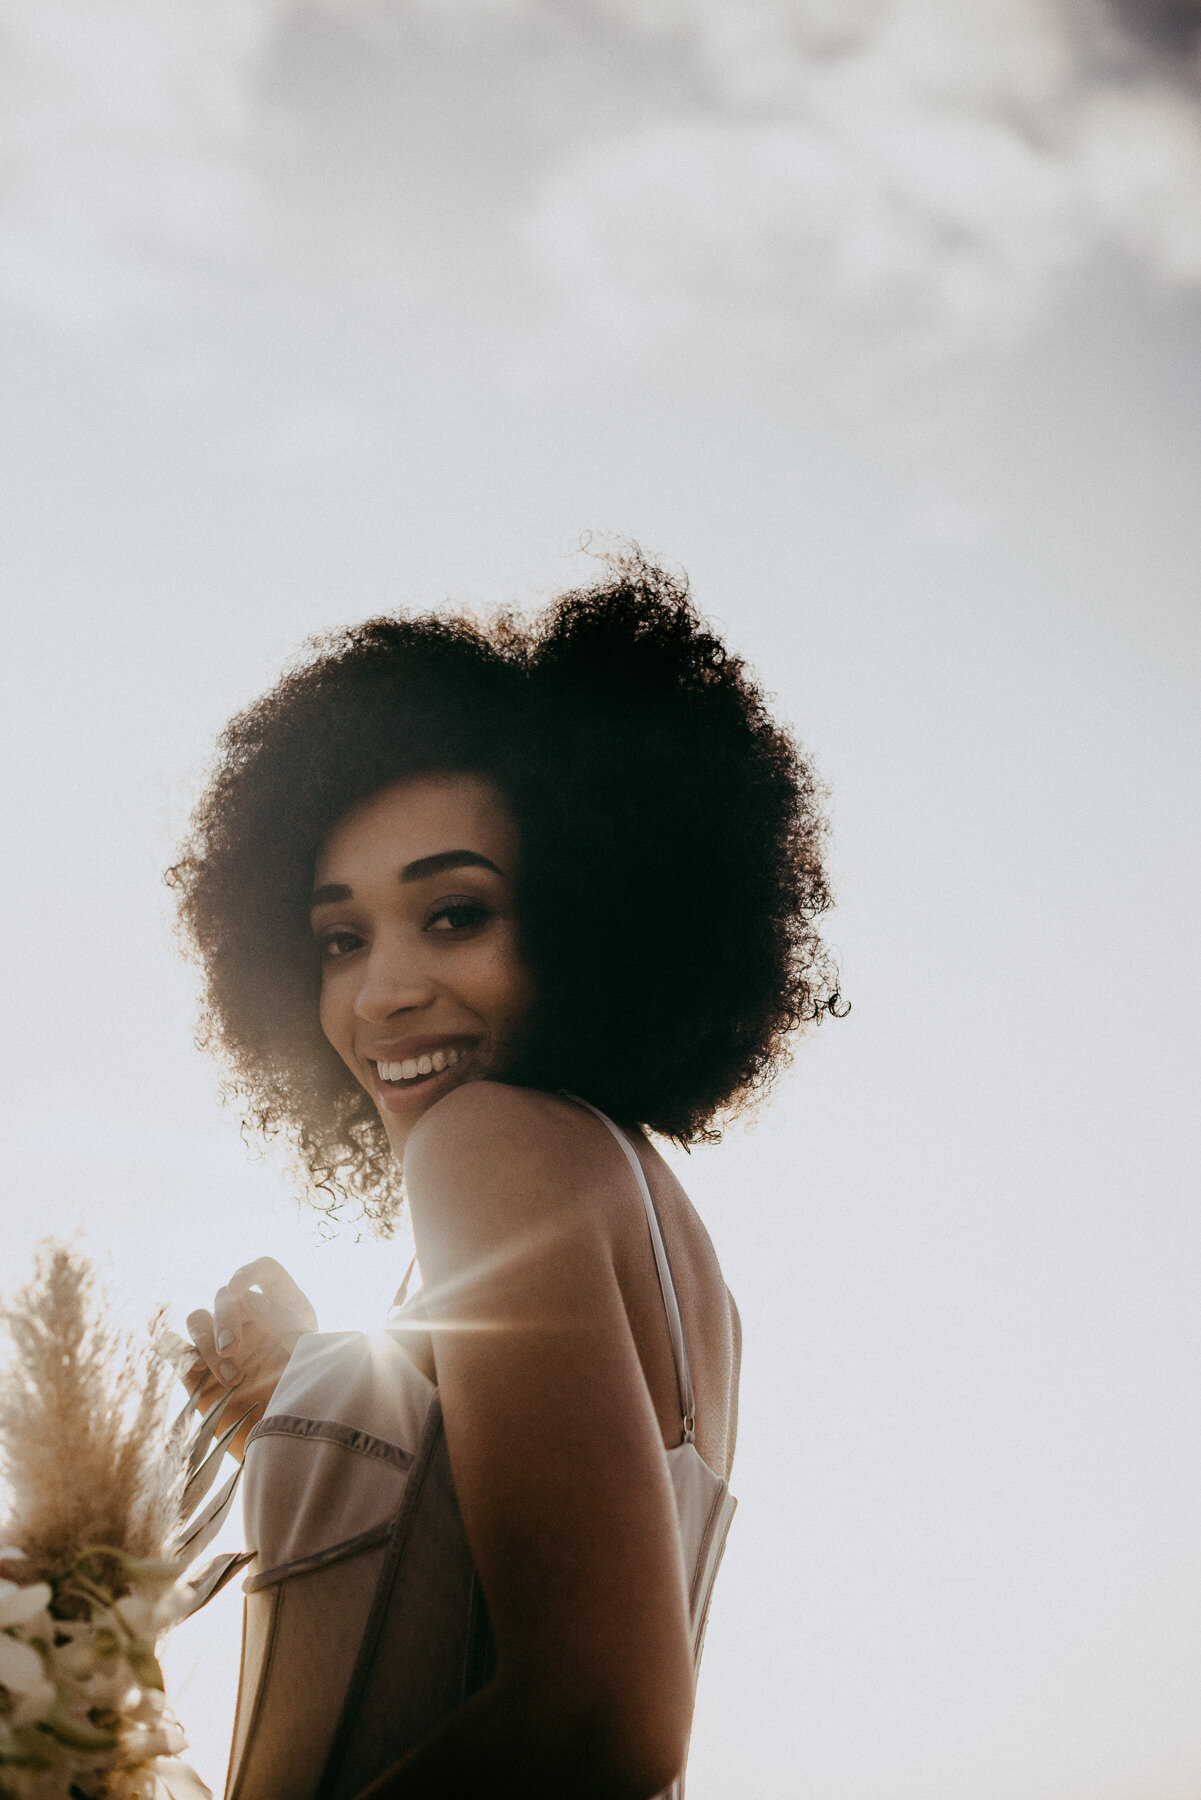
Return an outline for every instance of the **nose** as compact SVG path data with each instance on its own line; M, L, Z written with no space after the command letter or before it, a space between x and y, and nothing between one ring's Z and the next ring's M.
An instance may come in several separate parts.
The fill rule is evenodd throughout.
M422 1009L432 1004L436 994L435 983L400 945L381 935L373 944L364 965L362 980L355 996L354 1009L357 1017L370 1024L385 1023L399 1013Z

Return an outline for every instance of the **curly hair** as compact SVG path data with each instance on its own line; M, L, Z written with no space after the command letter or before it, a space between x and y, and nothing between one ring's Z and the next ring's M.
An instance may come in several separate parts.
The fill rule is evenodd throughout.
M515 897L518 948L536 994L509 1081L579 1094L624 1123L641 1125L684 1144L715 1137L714 1122L745 1110L768 1086L798 1028L840 1009L833 961L816 927L832 901L824 868L824 790L788 734L768 716L759 687L696 612L686 584L633 552L609 560L602 583L562 595L528 624L502 613L484 625L466 616L381 617L324 638L264 696L231 721L170 882L178 891L182 934L205 974L199 1042L224 1061L226 1093L263 1136L284 1135L314 1194L333 1206L350 1197L385 1230L400 1202L400 1175L373 1104L325 1039L318 1020L320 962L307 919L314 866L328 834L356 804L399 781L429 773L469 773L489 780L512 811L521 849Z

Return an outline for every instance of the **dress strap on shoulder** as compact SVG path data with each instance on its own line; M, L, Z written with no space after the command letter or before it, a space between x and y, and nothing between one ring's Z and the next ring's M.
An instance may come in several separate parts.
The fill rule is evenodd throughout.
M644 1204L675 1364L683 1424L683 1443L694 1442L695 1403L690 1364L675 1284L656 1206L641 1162L627 1134L609 1117L589 1102L571 1094L572 1099L592 1113L608 1128L620 1146L635 1176Z

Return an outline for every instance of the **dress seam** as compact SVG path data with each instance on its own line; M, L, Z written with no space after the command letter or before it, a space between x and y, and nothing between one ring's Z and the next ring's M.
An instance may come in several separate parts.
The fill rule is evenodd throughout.
M708 1560L708 1555L716 1521L723 1498L722 1490L718 1489L714 1495L699 1546L689 1600L690 1613L694 1611Z
M280 1436L309 1441L329 1442L339 1447L383 1461L400 1470L408 1470L414 1461L413 1452L380 1437L340 1421L285 1414L268 1414L252 1428L247 1439L247 1446L263 1437Z
M385 1543L390 1535L393 1523L390 1519L377 1526L319 1551L273 1566L269 1569L246 1579L243 1583L243 1592L251 1594L295 1576L313 1572L341 1560L346 1560Z

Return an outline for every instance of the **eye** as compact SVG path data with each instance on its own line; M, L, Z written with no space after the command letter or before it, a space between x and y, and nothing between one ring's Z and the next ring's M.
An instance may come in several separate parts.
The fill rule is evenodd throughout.
M319 940L319 950L322 961L329 961L345 956L361 946L362 940L358 934L346 928L332 930Z
M492 917L492 910L479 900L463 898L442 902L427 918L426 929L441 933L462 932L482 925Z

